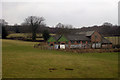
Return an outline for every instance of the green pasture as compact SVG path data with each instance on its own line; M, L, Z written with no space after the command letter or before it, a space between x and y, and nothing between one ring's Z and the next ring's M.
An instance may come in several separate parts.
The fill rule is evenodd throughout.
M31 40L32 38L32 34L30 33L13 33L11 34L10 34L6 37L9 38L22 38ZM36 36L37 36L36 40L44 40L41 33L37 33ZM49 34L52 35L56 35L54 34Z
M32 34L30 33L12 33L14 34L10 34L7 36L8 38L13 37L32 37ZM37 37L41 37L43 35L41 34L37 34Z
M118 76L118 53L79 53L73 53L60 51L54 50L42 50L38 48L33 48L33 45L39 43L37 42L30 42L14 40L4 40L6 39L2 40L2 63L2 74L3 78L117 78ZM66 68L70 69L72 70L66 70ZM50 70L48 69L53 69L52 68L56 70Z

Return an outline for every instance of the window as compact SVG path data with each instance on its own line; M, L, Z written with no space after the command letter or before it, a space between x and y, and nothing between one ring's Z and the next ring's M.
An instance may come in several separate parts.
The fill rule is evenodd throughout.
M76 41L71 41L72 44L76 43L74 42Z
M53 46L53 44L50 44L50 46Z
M86 43L86 41L82 41L82 43Z
M92 42L88 41L88 44Z
M80 41L77 41L77 43L80 43Z

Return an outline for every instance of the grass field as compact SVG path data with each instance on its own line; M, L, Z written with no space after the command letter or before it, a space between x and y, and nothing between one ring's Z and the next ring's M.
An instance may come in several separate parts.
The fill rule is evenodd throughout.
M3 46L2 44L3 50L2 58L3 60L3 78L114 78L118 77L118 53L87 53L81 54L65 52L53 50L42 50L35 48L33 48L33 45L37 43L35 42L29 42L13 40L3 40ZM56 68L56 70L49 70L49 68ZM65 68L69 68L74 70L65 70Z
M9 38L19 38L30 39L31 41L32 37L32 34L30 33L14 33L10 34L6 37ZM41 33L37 33L36 36L37 37L36 40L44 40ZM57 35L55 34L49 34L52 35Z

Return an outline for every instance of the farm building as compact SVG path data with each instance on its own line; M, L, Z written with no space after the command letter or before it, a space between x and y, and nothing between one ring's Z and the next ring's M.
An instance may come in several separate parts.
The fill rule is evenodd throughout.
M97 31L88 31L86 32L80 32L73 35L60 35L52 36L48 39L47 44L48 44L50 48L57 49L69 49L73 48L71 49L75 48L76 50L76 48L80 49L84 48L82 49L87 48L112 48L112 43L103 37L102 38L102 34L101 36Z

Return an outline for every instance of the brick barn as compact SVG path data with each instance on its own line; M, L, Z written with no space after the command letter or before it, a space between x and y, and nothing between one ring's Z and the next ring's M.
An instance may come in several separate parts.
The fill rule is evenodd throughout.
M60 35L52 36L48 39L47 43L49 47L49 48L56 49L75 49L73 48L77 49L75 48L79 49L92 48L112 48L112 43L106 39L96 31L89 31L85 32L80 32L73 35Z

